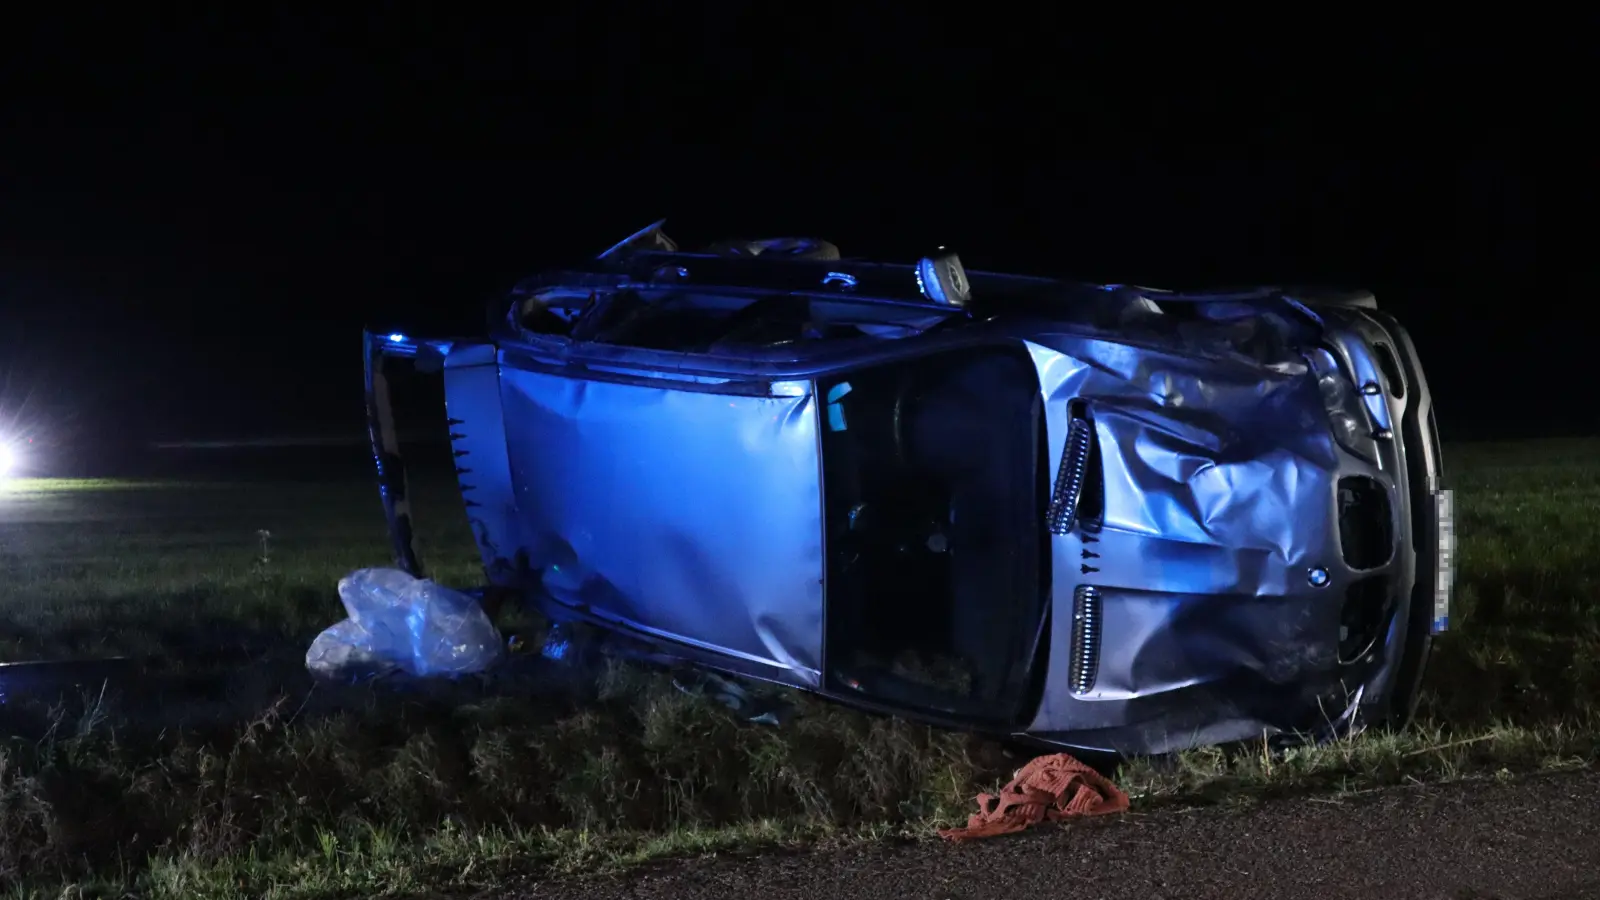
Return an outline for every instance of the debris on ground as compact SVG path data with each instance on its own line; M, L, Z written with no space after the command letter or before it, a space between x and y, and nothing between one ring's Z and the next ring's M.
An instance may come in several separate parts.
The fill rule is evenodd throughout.
M1036 758L1020 769L998 795L981 794L976 798L980 811L972 815L965 827L939 830L940 837L956 842L1019 832L1045 821L1055 822L1066 818L1123 812L1129 808L1129 796L1107 778L1068 754L1060 753Z
M689 669L675 674L672 681L674 687L684 694L710 697L753 723L777 726L789 717L790 710L784 702L776 697L756 695L733 680L708 671Z
M339 581L338 591L349 617L320 633L306 653L306 666L315 675L337 678L397 671L419 677L460 675L485 671L500 661L504 652L501 636L477 600L465 594L395 569L359 569Z

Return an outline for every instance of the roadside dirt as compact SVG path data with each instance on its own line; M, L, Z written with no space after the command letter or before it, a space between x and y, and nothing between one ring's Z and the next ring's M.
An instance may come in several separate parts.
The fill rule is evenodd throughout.
M1042 897L1176 900L1382 897L1386 900L1553 900L1557 898L1600 898L1600 773L1593 770L1497 783L1492 781L1391 789L1341 798L1303 798L1236 807L1125 815L958 846L934 843L686 861L613 876L527 885L504 898L618 898L688 900L705 898L927 900Z

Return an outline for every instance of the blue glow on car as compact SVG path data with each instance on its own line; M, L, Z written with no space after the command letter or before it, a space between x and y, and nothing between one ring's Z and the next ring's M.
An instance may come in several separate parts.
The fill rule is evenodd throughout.
M841 382L830 389L827 395L827 406L828 426L830 430L836 432L846 430L846 421L844 411L839 401L853 389L848 382Z
M810 392L810 383L806 381L791 380L773 382L770 388L770 395L776 397L804 397Z

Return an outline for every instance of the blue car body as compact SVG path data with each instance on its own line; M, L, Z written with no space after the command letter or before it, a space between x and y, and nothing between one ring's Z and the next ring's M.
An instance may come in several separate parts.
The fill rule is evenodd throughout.
M1410 717L1433 634L1447 627L1452 529L1427 385L1408 335L1365 294L1265 289L1197 295L967 271L948 253L905 266L844 260L825 243L769 242L682 253L654 225L586 265L532 277L493 306L485 337L426 341L398 334L366 335L369 419L397 560L419 574L384 368L396 356L441 371L460 484L490 584L530 595L555 619L585 621L695 664L801 688L868 709L1068 747L1146 754L1263 736L1326 735Z

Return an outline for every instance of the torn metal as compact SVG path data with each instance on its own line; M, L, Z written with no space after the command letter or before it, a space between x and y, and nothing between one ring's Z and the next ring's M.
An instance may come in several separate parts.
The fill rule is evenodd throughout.
M1074 748L1150 753L1269 735L1324 735L1410 716L1433 633L1447 627L1452 526L1427 385L1408 335L1366 295L1265 288L1198 295L970 271L947 251L911 266L845 261L825 240L727 241L704 253L682 252L654 224L583 267L533 277L493 307L487 336L449 341L366 335L368 418L398 565L420 574L383 373L397 356L441 370L460 485L491 585L526 592L554 619L594 623L676 660L805 689L866 708Z

